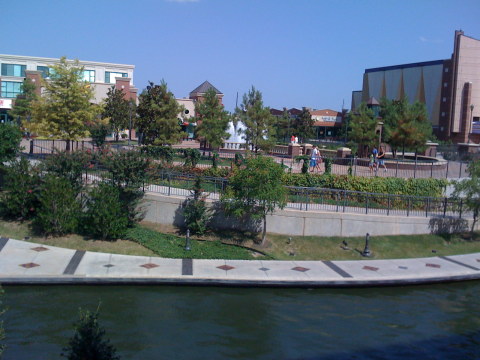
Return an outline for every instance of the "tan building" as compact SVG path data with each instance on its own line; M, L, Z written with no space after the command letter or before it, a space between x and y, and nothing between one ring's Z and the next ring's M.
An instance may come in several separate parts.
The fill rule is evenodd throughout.
M441 140L451 140L458 143L472 141L480 143L480 40L475 39L464 35L463 31L455 31L453 53L450 59L439 60L367 69L364 74L362 90L352 92L352 110L357 109L361 102L366 102L372 98L379 99L383 98L399 100L405 96L411 103L419 101L425 104L435 133Z

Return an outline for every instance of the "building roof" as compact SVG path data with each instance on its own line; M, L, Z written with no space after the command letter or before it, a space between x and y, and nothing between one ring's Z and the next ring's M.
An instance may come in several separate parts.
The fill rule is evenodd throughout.
M205 81L195 89L190 92L190 96L194 95L195 94L203 94L207 92L208 90L213 89L217 95L218 94L222 95L224 94L217 89L210 83L207 81Z
M315 115L318 116L338 116L339 112L329 109L324 109L320 110L316 110L310 111L310 113L313 117Z
M421 67L439 65L443 64L447 59L445 60L438 60L422 62L413 63L397 65L390 66L365 69L365 73L394 70L401 69L417 67Z
M380 104L376 98L374 97L372 97L368 99L367 104L368 105L380 105Z

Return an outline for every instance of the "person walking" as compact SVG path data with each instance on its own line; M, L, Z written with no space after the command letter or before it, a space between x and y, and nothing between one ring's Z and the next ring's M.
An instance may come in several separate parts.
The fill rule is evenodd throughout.
M374 145L372 152L374 159L374 167L375 173L378 169L378 149Z
M379 166L383 166L383 167L386 173L387 171L387 169L385 163L385 154L384 147L382 146L380 146L380 149L377 156L378 161L377 168L378 170Z
M314 171L317 165L318 151L317 147L314 145L312 149L310 160L310 164L311 172L315 172Z

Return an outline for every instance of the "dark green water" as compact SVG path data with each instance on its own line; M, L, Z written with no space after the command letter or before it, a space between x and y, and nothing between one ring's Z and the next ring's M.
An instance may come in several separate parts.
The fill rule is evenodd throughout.
M61 350L73 333L71 324L76 320L79 307L95 310L99 301L102 303L100 321L122 359L410 359L480 359L480 282L461 283L429 286L396 288L344 289L246 289L242 288L106 286L78 287L5 287L4 302L9 310L4 316L4 325L7 335L4 360L43 359L59 359Z

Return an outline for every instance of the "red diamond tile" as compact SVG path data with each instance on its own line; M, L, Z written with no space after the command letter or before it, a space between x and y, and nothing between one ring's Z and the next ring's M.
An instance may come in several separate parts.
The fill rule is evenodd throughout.
M303 267L295 267L290 270L292 270L301 272L305 272L311 269Z
M146 263L148 264L144 264L140 266L143 267L147 269L151 269L154 268L159 267L159 265L152 263Z
M233 269L236 268L228 265L221 265L223 266L219 266L216 268L223 270L228 271Z
M365 270L374 271L378 271L379 269L379 268L371 266L364 266L363 269Z
M442 266L438 264L427 263L426 266L429 267L435 268L439 268Z
M32 248L30 249L38 252L41 252L49 250L49 249L42 246L37 247Z
M41 265L35 263L29 262L31 263L27 263L19 265L20 266L21 266L28 269L39 266Z

